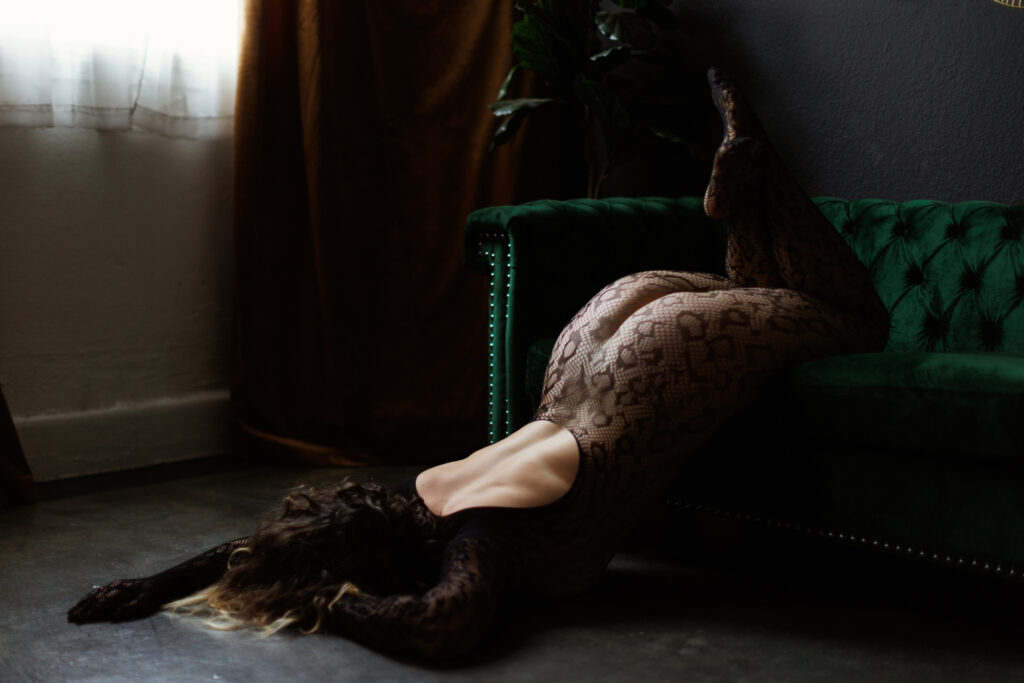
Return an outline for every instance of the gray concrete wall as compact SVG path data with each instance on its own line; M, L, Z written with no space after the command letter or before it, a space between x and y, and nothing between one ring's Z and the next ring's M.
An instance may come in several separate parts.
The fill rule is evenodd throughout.
M861 0L854 2L819 0L677 0L673 9L683 19L682 35L704 63L724 65L742 83L783 156L810 194L852 198L879 197L899 199L931 198L952 201L979 199L1024 204L1024 10L1005 7L989 0Z
M217 451L223 446L227 400L227 360L231 295L231 141L174 140L143 132L98 132L85 129L0 129L0 351L0 380L36 479L45 480L165 462Z

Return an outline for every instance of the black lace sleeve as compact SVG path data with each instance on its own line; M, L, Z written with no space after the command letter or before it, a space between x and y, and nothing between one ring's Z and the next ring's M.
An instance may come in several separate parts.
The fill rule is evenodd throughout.
M251 537L242 537L222 544L167 570L149 577L116 580L105 586L95 588L82 598L67 614L68 621L77 624L105 621L117 622L145 617L156 613L164 604L187 596L216 582L225 572L229 556L238 548L248 544Z
M352 592L346 593L331 606L325 617L325 627L374 648L408 656L437 660L452 658L471 647L484 633L494 620L507 588L503 566L497 561L493 546L486 539L458 537L449 544L444 555L441 578L436 586L421 595L398 595L378 597Z

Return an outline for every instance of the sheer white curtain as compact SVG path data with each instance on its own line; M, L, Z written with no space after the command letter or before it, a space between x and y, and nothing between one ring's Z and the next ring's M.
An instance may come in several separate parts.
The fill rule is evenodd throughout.
M0 0L0 126L73 126L125 130L135 127L177 137L215 137L231 134L243 0Z

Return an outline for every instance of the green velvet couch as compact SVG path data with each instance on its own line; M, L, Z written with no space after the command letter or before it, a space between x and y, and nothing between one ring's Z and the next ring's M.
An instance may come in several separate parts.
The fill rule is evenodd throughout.
M1024 573L1024 208L981 202L957 204L821 198L814 200L867 267L891 315L890 337L884 352L828 357L805 363L764 388L757 402L729 423L719 436L695 456L670 495L687 507L947 564L975 567L996 575L1018 578ZM652 268L722 273L725 227L704 217L699 197L555 201L483 209L468 216L465 245L466 263L490 277L489 436L495 441L530 419L537 403L543 374L555 337L577 309L605 284L622 275Z

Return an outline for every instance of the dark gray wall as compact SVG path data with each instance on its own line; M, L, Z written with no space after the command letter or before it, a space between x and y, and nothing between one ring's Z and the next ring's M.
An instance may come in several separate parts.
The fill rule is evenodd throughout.
M901 200L927 198L954 201L977 199L1024 204L1024 11L981 0L681 0L673 8L683 21L685 42L696 51L696 62L723 64L744 87L781 154L809 193L850 198L881 197Z

